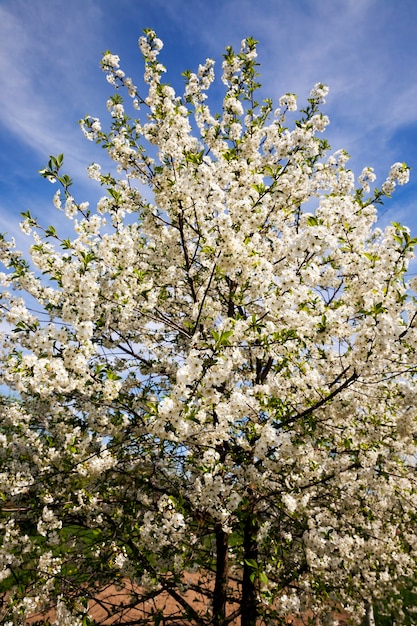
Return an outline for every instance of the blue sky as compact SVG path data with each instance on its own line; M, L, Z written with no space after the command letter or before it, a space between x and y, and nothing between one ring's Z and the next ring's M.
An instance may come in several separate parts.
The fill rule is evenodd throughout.
M238 48L242 37L251 36L260 41L258 48L263 96L277 100L284 92L296 92L301 106L313 84L320 81L329 84L330 92L325 109L331 121L326 135L333 149L345 148L352 156L351 167L358 174L365 165L374 166L380 186L394 161L406 161L412 168L410 184L399 190L382 209L381 226L392 220L408 224L417 235L417 4L414 0L0 0L0 231L16 235L19 245L24 245L18 226L20 212L29 210L47 223L55 223L59 217L51 203L54 188L36 172L46 164L49 154L65 153L65 171L77 181L76 201L97 200L102 191L86 178L85 167L103 157L101 149L84 139L76 121L88 114L106 119L105 101L113 92L99 66L101 53L108 49L120 56L122 68L139 86L143 72L137 41L144 27L152 27L165 44L160 60L168 67L167 81L179 88L182 83L181 72L188 68L193 70L208 57L216 59L218 72L226 44Z

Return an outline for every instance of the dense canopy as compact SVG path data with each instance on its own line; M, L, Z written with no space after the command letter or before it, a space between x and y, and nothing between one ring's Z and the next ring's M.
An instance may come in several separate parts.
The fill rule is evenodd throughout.
M163 44L150 29L138 42L145 62L144 88L138 89L119 67L119 57L106 51L101 64L116 92L107 103L112 122L105 131L99 118L87 117L81 124L86 137L104 147L118 168L105 174L96 162L87 171L104 189L95 209L71 196L71 179L62 172L63 156L52 157L41 175L58 184L53 204L69 218L67 226L45 226L28 211L21 227L34 239L28 262L4 236L1 241L3 337L0 358L1 382L12 391L1 400L0 415L2 624L23 624L27 616L57 606L52 622L60 626L102 623L228 624L283 623L289 614L329 615L337 606L359 623L367 607L390 594L394 602L416 568L416 351L417 345L415 284L406 277L415 242L407 228L395 223L382 230L377 227L377 205L408 179L408 167L395 163L380 189L370 189L376 175L366 167L356 182L344 150L331 154L322 134L329 120L321 111L328 89L317 83L297 119L295 94L283 95L276 110L270 100L257 103L256 41L245 39L239 53L227 48L223 63L224 99L220 115L210 112L206 93L214 81L213 60L184 73L185 89L180 97L163 80L164 68L157 58ZM128 593L125 608L108 600L97 623L87 615L92 598L113 582ZM175 608L161 616L161 597L175 601ZM190 590L205 601L191 602ZM121 94L131 97L132 114ZM128 618L138 606L142 617Z

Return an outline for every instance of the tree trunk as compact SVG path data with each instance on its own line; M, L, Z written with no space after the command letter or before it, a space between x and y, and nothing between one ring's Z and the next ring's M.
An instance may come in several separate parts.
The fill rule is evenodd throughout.
M249 508L244 527L244 535L243 539L244 557L242 586L241 609L241 626L256 626L258 602L257 596L258 576L258 547L257 543L258 521L253 513Z
M226 617L226 610L228 579L228 534L223 529L220 523L215 525L216 547L216 576L213 597L213 626L224 626Z
M375 626L376 622L375 621L374 615L373 606L372 602L368 602L366 608L366 613L365 622L366 626Z

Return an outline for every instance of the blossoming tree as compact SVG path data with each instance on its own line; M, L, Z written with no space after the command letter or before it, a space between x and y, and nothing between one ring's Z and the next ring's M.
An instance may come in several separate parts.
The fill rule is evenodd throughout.
M157 57L163 43L150 30L138 41L144 58L147 96L119 69L119 57L107 52L101 64L116 92L107 102L112 122L106 132L97 118L88 117L81 123L86 137L102 145L117 165L117 173L103 173L98 163L90 166L89 175L103 186L103 197L94 209L72 198L70 177L62 173L62 155L51 158L42 175L59 185L53 203L73 223L74 237L43 225L28 212L21 227L33 237L30 263L3 237L0 244L3 264L1 382L14 392L0 402L2 624L23 624L28 616L55 607L52 623L77 625L99 623L229 624L284 623L288 615L322 616L343 607L357 623L362 619L368 603L399 591L417 564L415 469L417 311L406 274L414 243L407 228L395 223L383 230L376 228L376 204L409 178L407 165L396 162L380 190L369 187L376 176L366 167L356 184L344 151L329 155L327 142L319 137L329 119L319 111L328 89L317 83L294 125L288 121L297 107L294 94L283 95L275 112L270 100L257 104L256 41L245 39L238 54L228 47L223 64L224 99L221 115L212 115L205 96L214 79L213 61L207 60L195 73L185 72L185 93L179 97L162 79L164 69ZM123 605L104 592L114 582L126 591ZM132 98L133 118L124 111L123 89ZM94 599L102 617L90 617Z

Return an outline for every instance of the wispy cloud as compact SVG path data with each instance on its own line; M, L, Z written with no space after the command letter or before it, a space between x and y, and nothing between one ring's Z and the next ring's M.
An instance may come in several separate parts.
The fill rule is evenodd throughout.
M23 0L17 0L0 6L0 79L2 87L0 91L1 123L21 142L41 155L63 151L75 162L80 162L85 144L81 138L74 151L74 130L78 118L85 113L82 96L86 91L90 98L92 94L90 83L96 76L90 76L91 69L89 61L93 48L96 60L99 54L89 28L91 20L100 21L100 12L96 4L84 3L83 8L77 1L70 20L57 2L49 12L42 8L40 3Z

